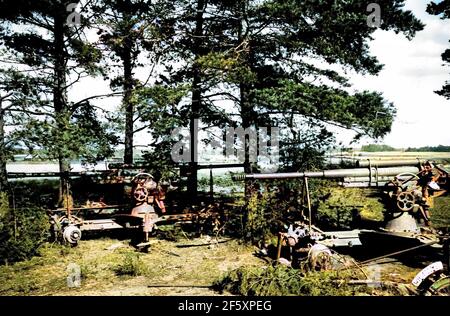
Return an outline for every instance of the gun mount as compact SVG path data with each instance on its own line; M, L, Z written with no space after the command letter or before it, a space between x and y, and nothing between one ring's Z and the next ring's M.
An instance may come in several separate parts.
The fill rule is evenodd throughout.
M135 246L144 250L149 245L148 241L149 235L157 230L157 224L179 223L179 222L200 224L204 223L218 225L220 216L215 205L210 205L199 210L188 213L172 214L177 211L169 206L171 214L167 214L165 202L167 193L176 189L171 183L162 181L157 182L151 174L143 172L134 172L138 168L123 169L113 170L109 170L96 179L97 183L111 185L119 187L124 203L112 205L106 204L102 197L99 201L87 201L85 205L74 207L71 202L60 208L48 210L54 238L65 242L73 246L77 245L83 235L87 232L117 230L131 230L140 235L135 241L145 241Z

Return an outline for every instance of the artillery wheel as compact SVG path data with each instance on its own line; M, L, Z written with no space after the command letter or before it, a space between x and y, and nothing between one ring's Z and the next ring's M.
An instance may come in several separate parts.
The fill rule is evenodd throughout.
M134 197L136 201L140 202L144 202L147 199L148 195L148 190L144 187L138 187L140 188L136 188L133 194Z
M409 192L401 192L397 197L397 205L400 210L405 212L413 209L415 202L415 198L413 194Z
M445 277L436 281L429 286L425 293L426 296L450 296L450 277Z

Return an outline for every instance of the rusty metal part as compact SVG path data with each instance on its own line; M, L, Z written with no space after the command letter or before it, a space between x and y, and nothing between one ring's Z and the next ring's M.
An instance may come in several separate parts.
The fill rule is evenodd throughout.
M349 231L338 231L322 232L323 240L319 240L316 242L332 248L339 247L346 247L361 246L362 244L359 236L362 230L353 230Z
M132 208L131 215L134 216L139 216L143 217L143 214L145 214L149 212L154 213L155 213L154 206L146 202L143 203L141 203Z
M123 208L129 206L127 205L106 205L104 206L99 206L97 207L93 206L85 207L71 208L72 211L94 210L105 210L118 209ZM49 212L53 212L66 211L66 208L60 208L53 210L49 210Z
M148 212L144 215L143 224L143 229L144 233L148 234L148 233L152 232L156 222L158 218L158 215L155 213Z
M426 247L432 246L437 244L440 242L437 240L431 242L412 247L402 250L394 252L381 256L370 259L360 262L358 262L354 261L353 265L349 266L345 266L337 270L346 270L360 268L361 266L370 265L372 262L387 258L412 251Z
M114 220L110 218L108 219L101 219L87 220L83 220L81 227L80 225L80 230L83 231L98 231L117 229L122 229L123 227L114 221Z
M277 263L280 258L281 254L282 243L283 233L279 233L278 235L277 246L277 258L276 256Z
M133 164L115 163L111 163L107 165L109 169L131 169L129 170L136 169L149 169L153 167L145 164ZM200 164L195 168L199 169L210 169L231 168L235 168L244 167L244 163L237 163L235 164L203 164L205 165Z
M216 241L208 243L198 244L179 245L176 245L176 248L185 248L196 247L209 246L219 244L226 243L234 239L225 239L227 240Z

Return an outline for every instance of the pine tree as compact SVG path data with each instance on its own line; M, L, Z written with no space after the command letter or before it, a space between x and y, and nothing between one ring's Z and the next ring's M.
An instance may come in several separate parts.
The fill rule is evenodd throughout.
M4 127L14 127L16 130L21 128L22 119L23 115L32 111L30 104L33 103L41 92L40 88L45 79L37 78L32 78L15 68L10 66L10 68L0 69L0 192L8 193L8 186L6 164L8 159L13 152L13 148L20 140L14 132L7 134Z
M239 91L238 99L232 97L239 109L240 123L245 128L252 126L279 126L282 130L281 155L288 170L312 167L302 164L301 160L308 161L334 141L328 128L332 125L354 130L357 139L364 135L375 138L381 137L389 132L395 113L395 106L383 98L381 93L370 91L353 92L344 73L351 71L363 74L377 75L383 66L370 54L368 43L377 29L371 22L366 3L359 1L312 0L308 1L283 0L279 1L261 1L239 0L228 6L236 22L230 22L227 31L235 48L227 51L211 50L209 61L221 70L225 82L232 91ZM377 2L381 9L380 29L401 32L410 40L424 25L409 11L403 10L404 0L386 0ZM251 172L250 165L246 160L246 172Z
M115 70L120 71L118 75L110 80L112 90L121 89L123 94L122 107L125 118L124 131L124 163L129 164L133 163L133 154L134 134L146 128L147 125L137 128L136 124L139 119L139 114L136 110L137 105L135 95L136 91L147 85L154 74L154 69L163 51L162 44L169 28L160 23L167 13L173 11L173 6L170 1L159 1L154 3L143 0L104 0L96 3L93 9L99 16L96 26L100 40L100 44L105 53L109 58L106 62L109 69L108 78L112 75ZM146 82L141 82L133 76L137 69L142 68L145 54L147 58L147 64L151 69Z
M450 19L450 0L444 0L438 3L432 2L428 4L427 9L427 13L434 15L439 15L443 19ZM435 91L437 94L442 96L450 100L450 81L447 81L444 85L441 90ZM442 59L446 64L447 66L450 65L450 49L446 49L442 55Z
M45 81L41 86L41 93L34 103L34 111L28 111L29 116L21 133L22 140L29 144L45 149L49 158L58 159L61 176L60 187L60 203L64 202L67 194L68 182L67 172L70 171L70 159L82 157L93 160L100 159L112 153L111 145L115 143L115 138L105 130L105 126L97 118L97 112L90 102L98 96L92 96L76 102L68 100L68 91L83 78L99 74L101 69L97 66L101 56L100 52L88 41L85 32L91 21L87 18L81 18L78 24L71 19L73 12L73 0L39 1L16 0L12 1L6 0L0 3L0 18L3 22L2 35L2 43L7 49L5 56L21 66L32 78L45 77ZM87 7L82 7L81 12L86 15L90 14Z

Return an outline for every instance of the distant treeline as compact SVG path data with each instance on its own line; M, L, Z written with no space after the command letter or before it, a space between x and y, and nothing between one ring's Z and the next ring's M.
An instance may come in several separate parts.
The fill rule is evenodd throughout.
M405 151L410 152L450 152L450 146L446 146L440 145L438 146L430 146L415 148L409 148Z
M401 149L397 149L388 145L382 144L368 144L370 145L365 145L361 147L361 151L366 152L378 152L399 151L404 151ZM447 146L440 145L436 146L429 146L414 148L416 147L410 147L406 149L406 152L450 152L450 146Z
M392 151L396 151L398 150L390 146L382 144L368 144L370 145L365 145L361 147L361 151L368 152L381 152Z

